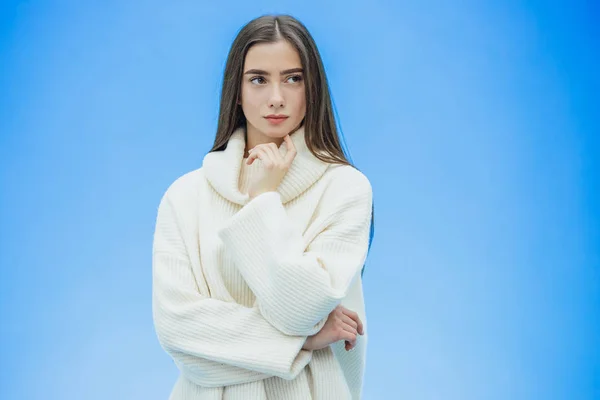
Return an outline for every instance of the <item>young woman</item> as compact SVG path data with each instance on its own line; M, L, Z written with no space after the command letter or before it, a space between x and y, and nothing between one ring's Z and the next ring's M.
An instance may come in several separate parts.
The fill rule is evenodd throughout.
M159 342L182 372L171 393L171 400L220 399L299 399L360 399L366 354L366 325L361 276L372 233L372 190L368 179L348 162L340 145L324 70L315 42L303 25L291 16L263 16L248 23L238 34L229 53L224 76L216 141L200 168L182 176L169 186L159 205L153 248L153 316Z

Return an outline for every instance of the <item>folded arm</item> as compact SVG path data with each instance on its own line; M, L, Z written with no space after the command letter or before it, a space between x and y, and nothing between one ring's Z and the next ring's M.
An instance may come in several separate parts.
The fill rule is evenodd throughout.
M286 379L293 379L310 361L312 353L302 349L306 337L286 335L274 327L263 317L258 309L213 299L200 294L182 238L174 208L166 195L159 206L153 248L153 319L158 338L161 345L188 379L202 386L224 386L254 381L276 376Z
M372 205L372 189L365 175L354 173L349 180L339 179L329 194L328 204L315 223L321 227L320 232L306 248L301 230L289 218L277 192L270 192L259 195L231 218L219 233L227 249L231 253L240 272L256 296L261 313L272 324L284 333L291 335L312 335L318 332L329 314L342 300L364 264L368 250Z

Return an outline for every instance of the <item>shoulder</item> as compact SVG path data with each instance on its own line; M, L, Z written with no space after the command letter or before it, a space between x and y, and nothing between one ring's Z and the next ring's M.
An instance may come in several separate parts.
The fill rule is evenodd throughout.
M330 166L322 178L323 189L320 200L320 206L325 213L337 213L349 208L366 209L370 210L373 199L373 192L371 184L366 175L353 166L336 164Z
M195 204L199 197L199 191L203 177L203 171L201 167L183 174L174 179L167 187L162 196L161 203L167 200L174 205L183 205L187 203Z
M331 165L326 172L323 177L326 180L327 190L341 194L345 193L349 195L363 195L372 196L372 186L366 175L355 167L350 165L341 165Z

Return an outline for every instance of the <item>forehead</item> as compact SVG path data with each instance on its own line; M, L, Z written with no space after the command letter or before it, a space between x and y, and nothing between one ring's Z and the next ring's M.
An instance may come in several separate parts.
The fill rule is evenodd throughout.
M301 67L301 61L298 53L294 47L287 41L278 41L273 43L262 43L252 46L247 53L244 65L244 69L259 69L267 71L279 71L288 69Z

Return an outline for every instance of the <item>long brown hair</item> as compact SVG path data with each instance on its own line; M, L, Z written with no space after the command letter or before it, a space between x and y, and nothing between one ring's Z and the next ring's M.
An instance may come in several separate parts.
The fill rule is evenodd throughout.
M282 40L289 42L298 52L304 72L306 103L306 114L303 122L305 134L306 145L313 155L324 162L354 166L342 147L333 110L329 87L321 57L315 42L307 29L300 21L289 15L264 15L249 22L240 30L233 42L227 58L222 85L218 125L214 144L210 152L223 150L236 129L245 125L246 119L240 104L238 104L242 84L243 70L246 54L252 46L261 43L272 43ZM374 214L372 217L369 250L374 232Z
M298 52L304 72L306 102L307 106L304 124L306 143L310 151L320 160L331 163L351 165L340 143L327 80L321 57L314 41L307 29L301 22L289 15L265 15L252 20L241 29L231 46L225 68L221 96L218 125L215 141L211 151L223 150L236 128L244 125L246 121L241 107L238 103L242 82L244 61L248 51L254 44L275 42L282 40L289 42Z

